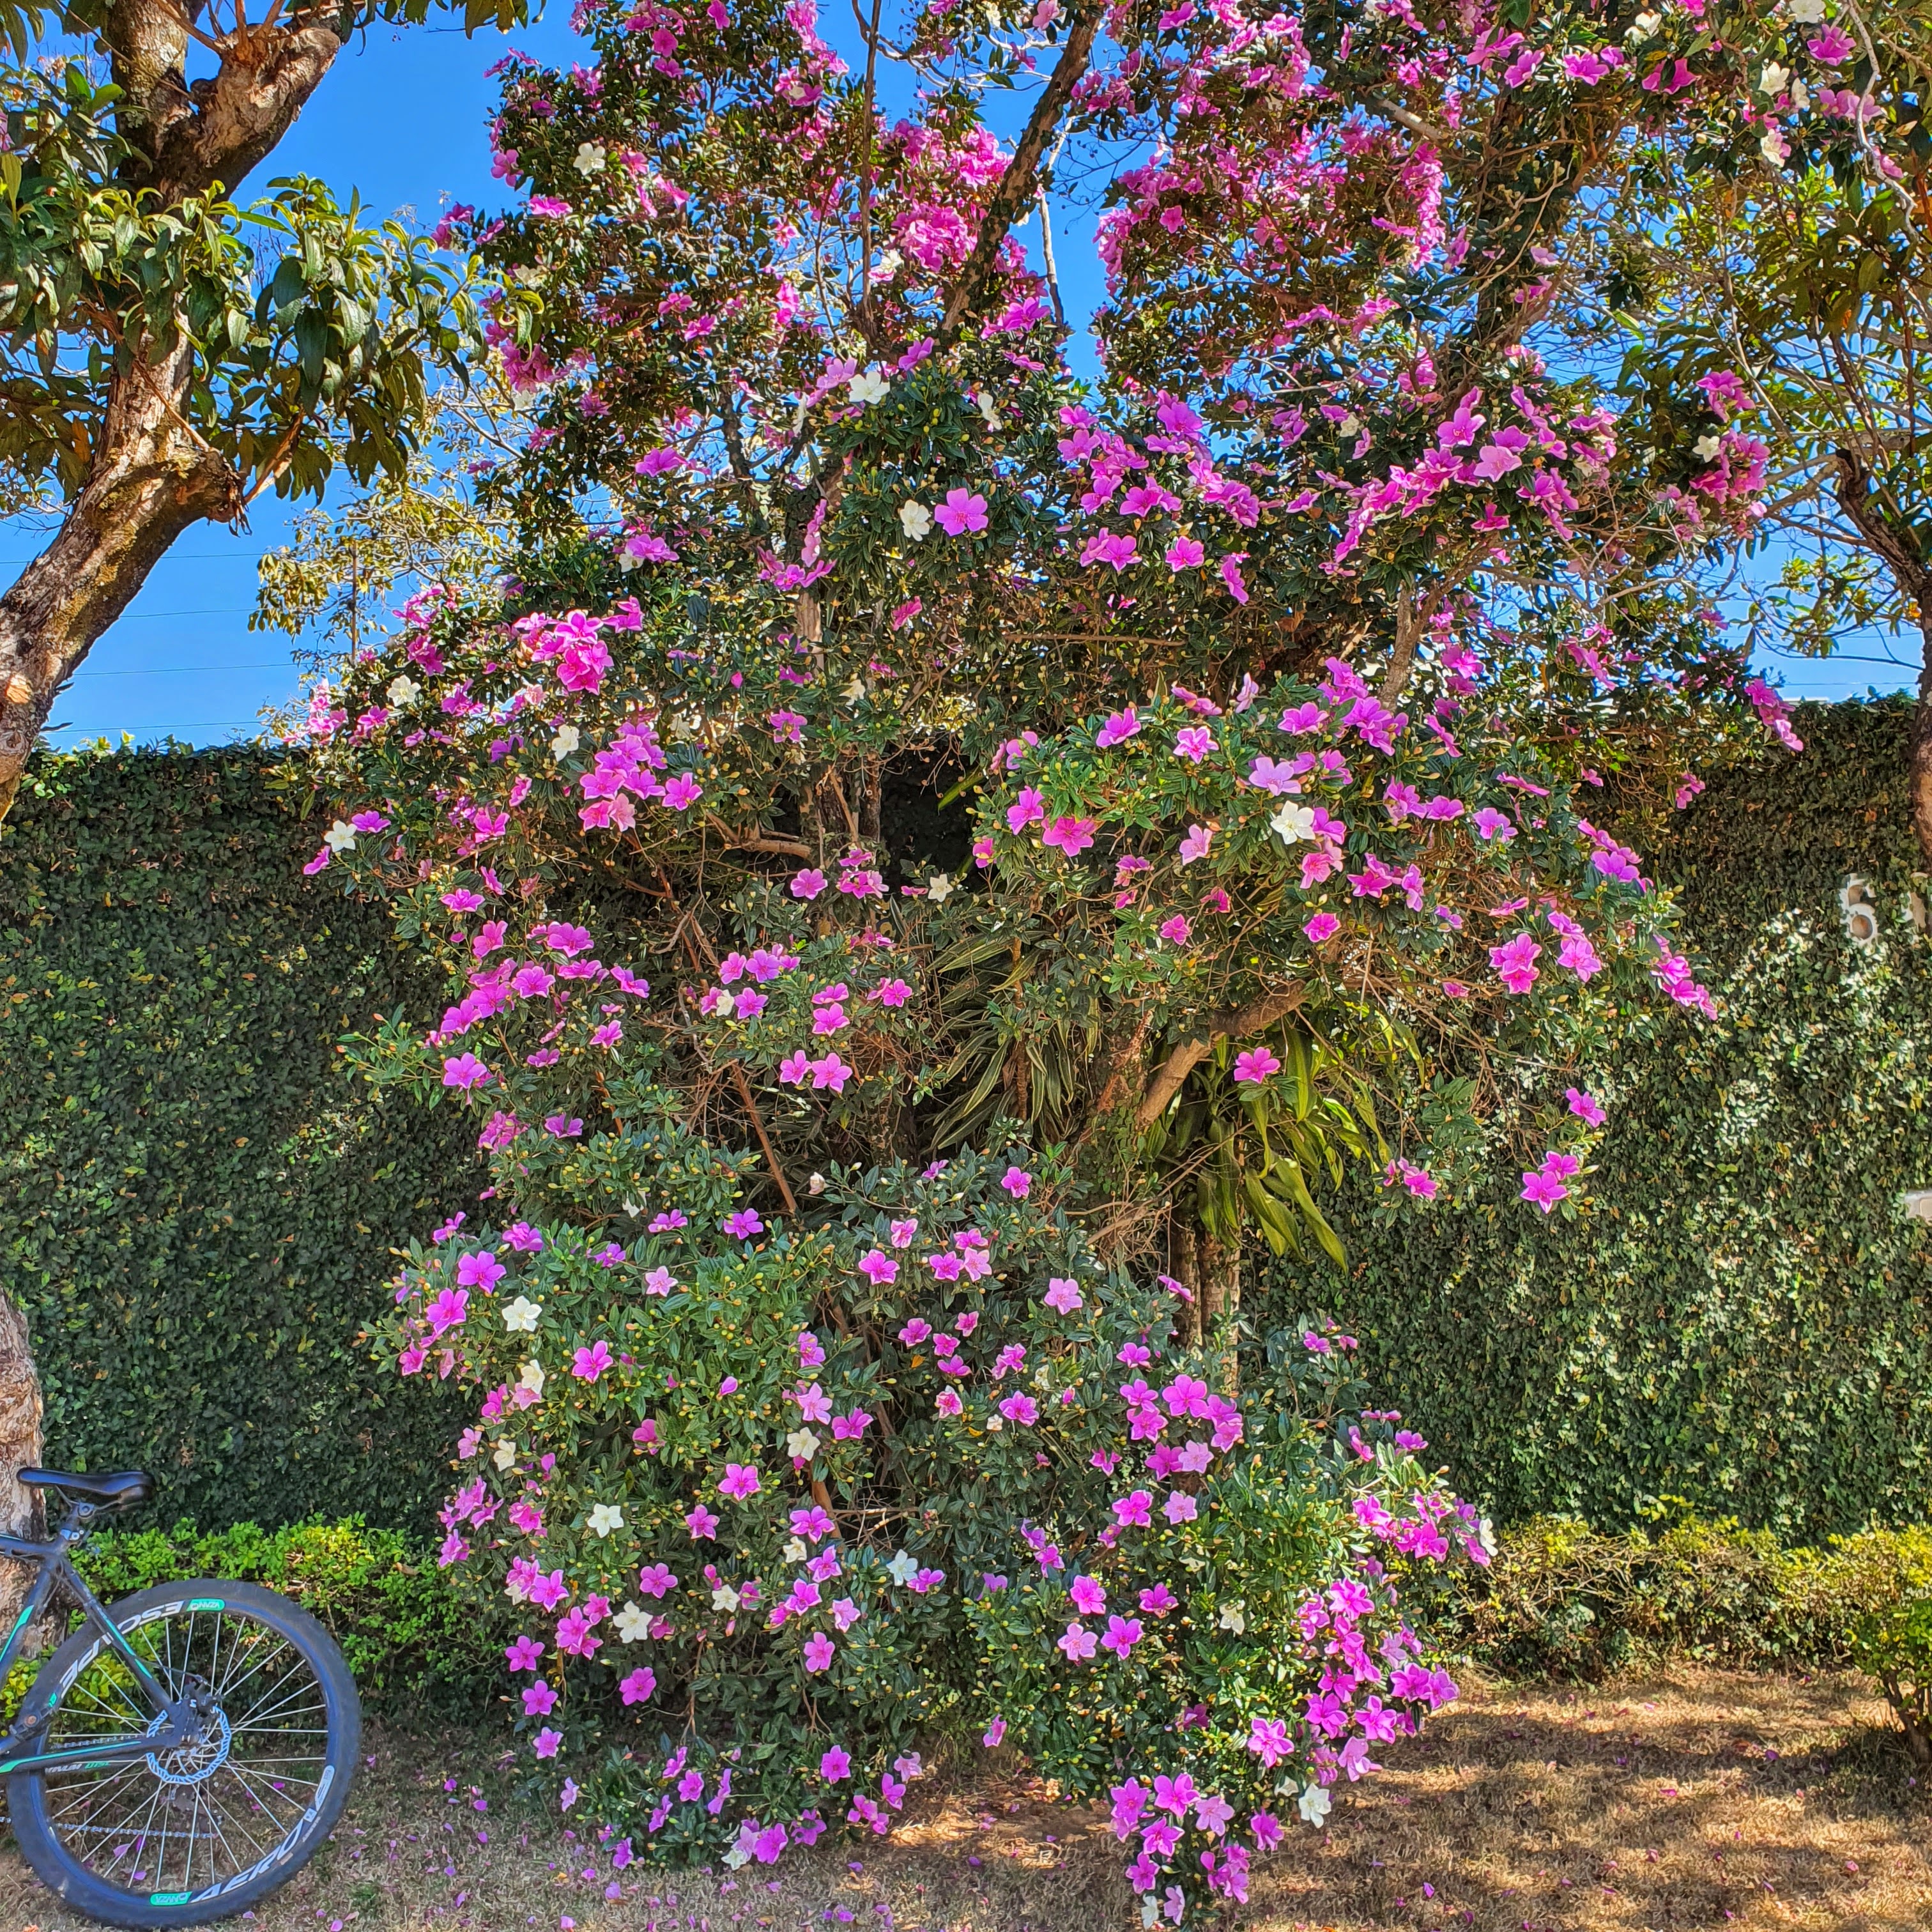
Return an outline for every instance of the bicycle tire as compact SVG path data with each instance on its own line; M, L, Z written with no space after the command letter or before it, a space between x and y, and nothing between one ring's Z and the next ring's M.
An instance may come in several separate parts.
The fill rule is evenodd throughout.
M23 1856L44 1885L73 1908L109 1925L142 1928L192 1926L242 1912L291 1878L326 1840L350 1792L360 1740L360 1704L352 1678L335 1643L319 1623L290 1600L256 1585L200 1580L152 1587L119 1600L107 1612L131 1646L177 1695L190 1679L206 1686L220 1706L220 1717L200 1744L102 1767L17 1772L7 1782L13 1829ZM38 1748L47 1751L151 1721L128 1690L132 1673L100 1630L88 1623L68 1638L43 1666L21 1706L22 1721L45 1718Z

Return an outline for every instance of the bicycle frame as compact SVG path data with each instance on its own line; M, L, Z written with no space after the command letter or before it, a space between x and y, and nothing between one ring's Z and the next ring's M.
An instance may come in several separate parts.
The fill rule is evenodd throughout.
M98 1630L128 1666L156 1716L168 1721L150 1734L92 1740L86 1745L50 1752L33 1749L31 1736L10 1730L0 1738L0 1776L76 1766L97 1768L180 1747L196 1734L184 1720L186 1714L128 1642L75 1570L69 1552L87 1534L83 1526L94 1512L84 1504L73 1508L52 1541L44 1542L0 1534L0 1556L35 1564L39 1570L25 1604L0 1650L0 1684L4 1682L22 1644L26 1632L63 1585L78 1602L87 1621Z

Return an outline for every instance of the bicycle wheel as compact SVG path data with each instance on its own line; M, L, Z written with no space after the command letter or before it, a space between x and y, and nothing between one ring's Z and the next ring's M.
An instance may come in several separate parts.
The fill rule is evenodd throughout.
M317 1622L286 1599L254 1585L200 1580L154 1587L122 1600L108 1612L134 1652L174 1698L201 1694L215 1706L197 1743L114 1763L14 1773L8 1785L13 1828L23 1855L44 1882L76 1909L107 1924L132 1928L186 1927L240 1912L292 1876L326 1838L345 1802L357 1757L361 1711L353 1681L335 1644ZM36 1748L47 1753L160 1729L124 1659L90 1624L68 1639L43 1667L21 1706L22 1721L45 1717Z

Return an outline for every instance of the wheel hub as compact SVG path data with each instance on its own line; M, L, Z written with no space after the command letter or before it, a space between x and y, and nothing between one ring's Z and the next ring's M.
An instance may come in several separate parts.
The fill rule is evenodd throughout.
M204 1707L197 1702L158 1716L147 1726L147 1735L156 1736L177 1721L177 1714L196 1726L195 1734L166 1750L147 1753L146 1762L152 1774L163 1784L173 1787L198 1785L212 1775L228 1759L232 1739L232 1725L219 1706Z

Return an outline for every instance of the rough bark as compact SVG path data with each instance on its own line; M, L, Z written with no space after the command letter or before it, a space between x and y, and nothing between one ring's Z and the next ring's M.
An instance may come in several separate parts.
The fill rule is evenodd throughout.
M94 469L51 542L0 599L0 818L10 809L28 758L62 684L128 604L172 541L196 520L239 514L239 488L225 462L198 440L176 412L175 399L185 390L190 355L184 344L159 357L143 357L112 383Z
M1923 643L1910 765L1910 802L1913 830L1922 855L1932 863L1932 561L1925 556L1911 524L1875 484L1863 455L1843 447L1835 452L1834 494L1841 510L1872 551L1885 563L1900 589L1916 608Z
M1215 1042L1223 1037L1243 1038L1273 1024L1300 1006L1306 995L1306 986L1299 982L1258 997L1240 1007L1211 1015L1186 1038L1177 1043L1150 1080L1136 1108L1136 1124L1144 1130L1152 1124L1176 1096L1192 1069L1212 1052Z
M935 346L941 354L951 346L976 310L992 278L1002 244L1013 223L1036 194L1040 163L1078 82L1087 68L1104 9L1096 3L1078 8L1069 20L1066 37L1052 74L1039 97L1023 134L994 190L980 226L974 248L951 293Z
M40 1520L38 1496L17 1481L15 1472L39 1462L42 1444L42 1402L25 1318L9 1301L0 1297L0 1531L20 1536L38 1533ZM32 1580L31 1570L22 1563L0 1563L0 1616L10 1629Z

